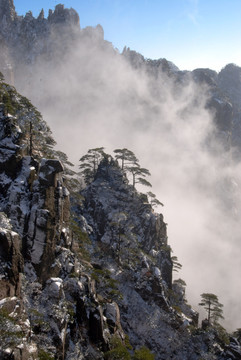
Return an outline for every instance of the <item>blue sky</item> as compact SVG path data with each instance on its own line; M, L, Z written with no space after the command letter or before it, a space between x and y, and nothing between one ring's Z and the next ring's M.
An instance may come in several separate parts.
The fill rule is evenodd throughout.
M80 27L102 25L105 33L105 39L113 43L114 47L122 51L125 45L151 59L165 58L173 62L182 70L190 70L200 67L208 67L218 71L228 63L234 63L241 66L241 0L64 0L60 1L54 0L14 0L16 11L20 16L31 10L36 17L43 7L47 18L48 9L54 9L58 3L64 4L66 8L73 8L80 14Z

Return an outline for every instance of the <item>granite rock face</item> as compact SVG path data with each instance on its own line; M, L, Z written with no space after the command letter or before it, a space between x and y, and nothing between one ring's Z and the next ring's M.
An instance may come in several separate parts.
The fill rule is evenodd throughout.
M93 229L93 236L98 241L109 247L109 251L118 251L118 261L122 263L128 260L131 264L132 253L136 247L140 249L140 258L144 262L148 263L145 254L151 253L155 254L156 264L161 268L160 272L167 287L171 288L172 280L172 264L170 254L170 248L167 243L166 225L162 215L155 214L152 209L146 198L141 195L130 185L126 184L126 178L119 166L112 160L104 160L99 166L95 179L83 192L85 199L85 208L84 213L89 223ZM139 256L135 252L135 257Z
M0 151L2 155L1 160L1 168L2 190L1 195L2 211L6 213L11 220L13 228L22 238L23 244L23 252L26 258L30 258L32 262L38 269L38 273L42 280L49 276L48 271L44 275L45 269L54 258L55 247L61 236L62 229L68 221L69 213L69 207L68 192L63 184L61 174L63 170L61 163L57 160L51 160L43 159L40 163L30 156L20 156L22 132L21 128L17 124L17 119L9 117L2 116L0 120L0 126L1 138Z
M111 299L98 298L95 286L95 281L91 276L93 269L91 264L83 259L79 252L76 237L70 225L70 209L69 192L65 186L64 166L57 158L57 153L45 145L50 130L31 104L11 87L1 81L0 88L0 95L3 101L0 105L0 210L0 331L1 335L0 358L8 358L10 350L13 360L38 359L42 356L56 356L61 359L64 353L65 359L82 358L103 359L101 352L109 349L111 337L117 335L124 341L125 336L120 323L120 315L117 303ZM85 238L85 229L92 229L83 217L83 229L77 230ZM55 158L44 158L45 154L52 154ZM43 135L45 142L41 141ZM35 127L39 132L34 132ZM32 155L29 155L31 147Z
M0 266L1 270L0 277L0 299L17 296L20 296L21 286L21 273L23 273L23 267L24 263L23 258L21 251L21 240L18 234L10 230L1 227L0 234Z
M221 89L226 93L230 100L233 106L233 114L232 131L231 136L232 134L233 154L234 160L238 160L240 156L240 152L241 144L240 140L241 132L241 68L236 65L232 64L228 64L227 66L223 68L219 74L218 79L218 84Z
M218 75L218 84L222 90L226 92L226 93L232 101L236 106L240 107L241 97L241 68L238 66L234 64L228 64L222 69Z

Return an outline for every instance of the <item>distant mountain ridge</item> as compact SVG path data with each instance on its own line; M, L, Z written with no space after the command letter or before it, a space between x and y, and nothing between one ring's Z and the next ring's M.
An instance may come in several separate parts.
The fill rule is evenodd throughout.
M29 76L35 72L35 67L39 68L38 64L42 62L48 65L48 72L54 71L55 63L67 54L71 54L74 48L82 43L89 42L103 48L113 56L116 51L109 42L105 41L103 28L99 25L95 28L89 27L81 30L79 16L74 9L66 9L60 4L56 6L54 11L50 10L46 19L42 10L36 19L30 11L24 16L18 16L15 10L13 0L1 0L1 21L0 37L2 48L0 59L1 67L6 80L13 83L28 95L32 94L34 102L38 94L34 95L33 86L29 78L27 86L23 76L29 72ZM136 69L141 69L157 79L161 73L180 84L190 78L201 85L206 84L210 89L210 98L209 105L217 114L216 118L221 130L231 132L233 145L239 149L241 145L240 136L241 120L240 116L241 98L241 69L233 64L229 64L218 73L209 69L197 69L191 72L187 71L181 71L172 63L163 58L158 60L145 59L142 55L125 47L121 55ZM47 82L46 73L41 72L41 81ZM61 51L65 48L65 54Z

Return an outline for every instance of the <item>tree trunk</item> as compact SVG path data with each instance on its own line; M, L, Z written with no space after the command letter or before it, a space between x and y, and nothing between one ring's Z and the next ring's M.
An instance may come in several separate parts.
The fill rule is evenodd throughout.
M33 132L32 121L30 121L30 144L29 155L32 156L33 152Z
M211 312L211 300L209 300L208 303L208 322L210 326Z

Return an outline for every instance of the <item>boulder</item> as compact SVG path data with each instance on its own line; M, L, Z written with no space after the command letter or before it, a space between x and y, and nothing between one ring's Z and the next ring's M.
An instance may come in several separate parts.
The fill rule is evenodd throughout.
M48 187L57 186L57 179L56 174L63 172L63 167L60 161L51 159L42 159L39 172L39 179L40 185Z

